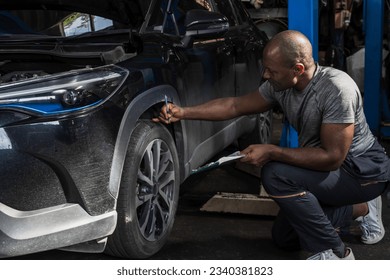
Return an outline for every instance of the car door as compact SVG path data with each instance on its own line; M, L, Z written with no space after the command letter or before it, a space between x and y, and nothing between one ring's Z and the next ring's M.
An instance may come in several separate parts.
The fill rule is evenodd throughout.
M215 0L217 8L225 14L229 16L231 22L235 21L235 24L231 23L231 29L229 35L234 50L235 66L235 88L236 96L240 96L257 90L262 81L262 73L263 69L261 60L263 49L267 41L267 37L264 32L260 31L255 25L239 0ZM256 114L236 119L236 127L239 128L243 126L250 127L253 123L253 130L247 131L239 138L239 148L242 149L251 144L270 143L272 130L272 110L264 113ZM236 131L236 133L242 133L242 131Z
M260 32L252 22L249 15L243 7L241 2L238 0L214 0L216 4L218 11L228 16L231 27L230 29L229 36L234 50L235 62L235 79L236 95L243 95L258 88L261 82L262 62L261 64L262 51L266 41L266 37Z
M155 68L155 75L161 77L163 83L169 83L177 89L179 100L181 106L191 106L203 103L216 98L233 96L237 95L235 60L236 62L235 38L239 32L237 28L238 20L232 10L233 6L227 1L229 9L219 9L213 0L155 0L155 13L151 15L146 31L150 36L154 36L153 43L149 48L148 52L161 53L161 55L154 55L155 60L149 62L163 60L161 72L157 73ZM183 149L179 155L180 159L186 166L186 170L197 168L236 140L237 137L250 128L242 123L238 125L236 120L218 121L185 120L181 123L183 128L180 136ZM193 10L221 12L229 19L230 28L224 33L213 32L214 35L200 36L191 36L186 33L186 15ZM146 43L142 55L146 55ZM201 17L200 22L205 19Z
M222 97L235 96L235 89L234 82L235 78L233 48L228 32L224 35L204 38L194 38L191 47L183 48L176 48L176 52L181 59L180 70L177 76L178 81L180 81L177 85L180 92L181 100L183 106L191 106L203 103L213 99ZM215 122L211 121L185 120L188 161L191 168L196 168L232 142L234 137L229 130L229 125L233 122L232 120ZM183 37L185 31L183 27L185 16L189 11L195 9L199 10L214 11L215 7L214 3L209 0L179 0L173 11L179 32Z

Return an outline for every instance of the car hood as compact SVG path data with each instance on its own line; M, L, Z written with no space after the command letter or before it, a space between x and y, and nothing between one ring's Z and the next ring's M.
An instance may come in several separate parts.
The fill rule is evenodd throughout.
M134 27L138 26L143 22L147 9L145 6L148 1L142 0L11 0L0 0L0 9L5 10L13 10L18 9L22 10L33 9L47 9L77 11L99 16L117 21Z

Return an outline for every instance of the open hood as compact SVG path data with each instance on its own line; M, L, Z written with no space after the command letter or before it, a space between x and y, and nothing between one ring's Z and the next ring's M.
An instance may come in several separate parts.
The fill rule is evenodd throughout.
M151 1L145 0L0 0L0 10L18 10L39 9L52 10L75 11L91 14L114 20L134 27L138 26L143 22L147 9L148 4Z

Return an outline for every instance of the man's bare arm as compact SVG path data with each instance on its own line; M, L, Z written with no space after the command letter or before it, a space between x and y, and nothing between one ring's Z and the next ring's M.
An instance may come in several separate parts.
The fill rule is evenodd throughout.
M271 108L271 104L262 97L258 90L243 96L215 99L199 105L188 107L180 107L170 103L167 108L163 105L159 117L152 120L168 123L169 121L173 122L184 119L210 120L214 121L231 119L243 115L263 112L268 110Z
M321 147L286 148L273 145L252 145L241 152L248 155L242 160L257 165L263 165L269 161L277 161L286 163L292 165L320 171L327 171L334 170L340 167L346 156L351 145L354 132L354 124L323 124L321 130Z

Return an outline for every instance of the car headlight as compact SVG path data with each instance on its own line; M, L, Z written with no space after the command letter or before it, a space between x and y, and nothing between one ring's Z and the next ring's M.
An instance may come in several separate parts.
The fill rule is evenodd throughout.
M89 68L39 77L21 81L0 85L0 109L17 109L41 115L54 115L82 111L96 107L112 96L118 90L125 80L128 75L128 70L112 65L95 68Z

